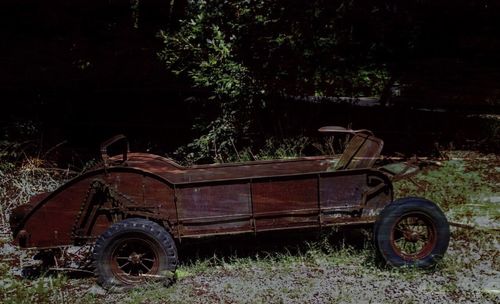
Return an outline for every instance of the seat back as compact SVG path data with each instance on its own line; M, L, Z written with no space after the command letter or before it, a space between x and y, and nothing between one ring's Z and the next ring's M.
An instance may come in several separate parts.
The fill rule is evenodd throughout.
M335 170L353 169L362 168L371 168L379 157L383 147L383 141L369 134L361 133L356 133L349 142L345 150L336 165Z

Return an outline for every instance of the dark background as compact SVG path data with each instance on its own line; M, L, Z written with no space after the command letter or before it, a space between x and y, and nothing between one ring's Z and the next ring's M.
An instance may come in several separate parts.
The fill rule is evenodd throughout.
M163 46L157 35L159 29L171 30L177 26L176 21L183 16L186 3L178 0L172 9L169 1L141 0L139 25L135 28L129 1L80 1L20 1L7 0L0 3L0 98L2 107L0 119L3 138L12 140L32 136L38 141L37 148L44 151L63 141L67 141L61 151L61 158L70 152L83 159L95 157L99 142L117 133L124 133L130 138L133 150L150 150L159 154L169 153L193 139L192 122L203 111L188 101L190 96L203 96L204 92L193 89L189 82L170 73L156 55ZM394 96L385 106L361 107L350 104L339 104L330 100L312 101L306 98L274 101L279 106L260 117L270 132L262 136L275 136L276 124L280 124L286 135L311 134L322 125L351 125L355 128L371 128L386 141L386 152L433 154L436 146L479 149L490 152L498 152L498 119L485 118L484 114L498 114L500 95L500 5L498 1L462 1L415 1L410 29L397 27L409 20L386 20L378 26L390 27L403 38L413 33L418 36L411 52L394 52L391 69L398 81L400 96ZM31 127L35 132L25 131Z

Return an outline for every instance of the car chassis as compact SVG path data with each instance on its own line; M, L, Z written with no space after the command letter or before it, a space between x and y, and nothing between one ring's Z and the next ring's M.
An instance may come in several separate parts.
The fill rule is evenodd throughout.
M35 196L26 204L14 209L11 215L11 226L15 243L22 248L30 248L45 252L69 245L93 245L93 267L99 283L106 287L117 286L130 286L150 279L171 281L178 263L177 246L183 239L242 233L258 233L266 231L314 228L347 225L374 225L374 243L380 256L392 266L412 265L422 267L432 266L445 254L449 240L449 225L442 211L433 203L425 199L412 197L394 200L392 182L415 172L415 167L405 163L379 167L375 167L384 143L369 130L350 130L340 127L323 127L318 130L330 134L347 133L351 138L340 158L331 156L304 157L292 159L192 166L184 167L167 158L147 153L130 153L127 139L122 135L116 136L101 144L102 164L69 181L54 191ZM110 157L107 149L121 144L124 153Z

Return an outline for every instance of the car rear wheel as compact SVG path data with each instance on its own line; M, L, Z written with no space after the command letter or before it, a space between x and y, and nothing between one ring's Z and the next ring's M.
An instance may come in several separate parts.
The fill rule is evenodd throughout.
M404 198L387 205L380 215L378 220L375 225L375 244L381 256L389 265L396 266L402 266L407 265L425 268L433 266L442 258L446 251L449 243L449 225L444 214L437 205L430 201L420 198Z
M95 270L99 284L106 288L115 287L129 287L149 281L162 281L168 285L174 280L174 275L178 261L177 252L174 240L165 229L156 223L141 218L130 218L114 224L97 239L93 253Z

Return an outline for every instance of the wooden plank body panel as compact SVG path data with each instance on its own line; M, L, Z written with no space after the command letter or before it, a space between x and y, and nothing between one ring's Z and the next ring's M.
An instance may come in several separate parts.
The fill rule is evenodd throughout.
M27 231L29 235L29 247L48 247L71 244L73 227L80 211L82 201L84 200L91 181L84 179L61 191L58 191L44 200L45 203L35 207L31 216L25 222L23 229Z
M109 171L99 170L87 173L67 183L47 196L39 196L43 199L30 206L20 226L14 234L18 233L21 229L26 231L28 235L27 247L37 247L42 248L74 244L76 239L77 225L82 216L88 215L88 219L84 220L90 227L89 234L83 236L92 241L106 230L114 222L109 210L122 208L130 217L135 214L164 222L171 227L173 235L177 233L177 215L175 205L175 199L173 187L160 178L145 172L127 170ZM100 181L116 193L115 207L109 198L93 201L88 205L92 192L92 186L95 181Z
M185 236L211 233L251 231L252 227L250 219L252 213L250 191L250 185L247 183L236 183L234 184L211 185L180 188L176 189L178 211L181 235Z
M392 200L392 187L387 177L377 170L367 169L346 170L331 172L327 170L330 163L323 157L290 162L264 162L253 164L219 166L215 168L208 166L200 166L189 171L173 164L161 168L163 174L158 174L160 163L164 163L164 158L140 155L139 159L144 159L144 167L140 167L137 159L133 168L129 165L96 170L68 183L43 200L28 215L19 229L27 230L31 235L29 247L48 247L72 244L74 240L71 234L79 218L80 208L84 205L91 182L98 180L108 187L115 197L115 201L99 202L91 226L90 239L95 238L107 229L113 220L108 210L126 207L129 216L146 217L166 225L175 238L207 236L208 235L264 231L297 228L310 228L347 223L373 222L380 209ZM208 179L208 174L213 171L214 175ZM174 176L173 180L165 178Z
M128 167L134 167L151 172L169 181L173 184L184 184L222 180L250 179L254 178L281 175L280 176L312 173L317 172L324 172L331 168L333 163L338 158L325 156L317 157L307 157L295 159L283 160L275 160L257 161L238 163L203 165L188 167L182 167L170 159L154 155L142 153L131 153L127 162Z
M319 191L321 199L320 203L322 208L336 208L340 209L347 208L352 208L353 205L360 205L363 192L367 189L366 180L366 173L356 173L349 175L340 175L321 176L319 183Z
M103 180L115 190L119 193L123 195L123 199L125 203L135 206L143 211L145 216L149 216L152 218L167 222L172 233L177 233L177 215L175 205L175 200L173 187L163 181L146 174L140 174L140 172L111 172L103 176ZM92 231L91 236L97 237L105 231L112 223L111 219L107 218L105 214L101 214Z
M309 176L305 178L285 179L266 179L257 181L252 184L252 194L256 231L263 230L268 230L275 227L283 227L314 226L318 225L318 216L319 212L317 184L317 178L313 176Z

